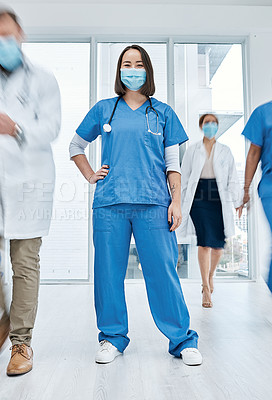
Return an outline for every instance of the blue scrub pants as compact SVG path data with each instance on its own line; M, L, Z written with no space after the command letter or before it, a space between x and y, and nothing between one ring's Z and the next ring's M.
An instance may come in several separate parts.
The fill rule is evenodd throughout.
M265 214L270 226L271 234L272 232L272 197L266 197L261 199L263 207ZM271 258L269 272L268 277L267 284L271 292L272 292L272 255Z
M158 328L170 340L169 353L180 358L180 352L185 348L192 347L197 348L198 337L197 333L189 329L190 319L188 311L183 295L176 269L178 258L178 247L175 232L169 232L167 213L167 207L152 205L119 204L111 206L97 208L93 210L93 235L95 251L94 276L95 304L99 334L99 341L106 340L110 342L122 353L129 344L128 331L128 321L124 287L124 282L128 262L131 234L133 233L145 281L150 308L154 320Z

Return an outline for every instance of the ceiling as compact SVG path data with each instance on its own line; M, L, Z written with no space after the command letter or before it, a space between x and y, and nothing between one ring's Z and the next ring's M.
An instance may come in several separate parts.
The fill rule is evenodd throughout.
M164 5L168 4L185 5L225 5L248 6L272 6L272 0L190 0L129 0L79 0L76 4L90 4L94 3L99 4L139 4L139 3L147 5L150 4L160 4ZM11 1L12 5L20 4L25 3L56 3L70 3L74 4L76 0L15 0Z

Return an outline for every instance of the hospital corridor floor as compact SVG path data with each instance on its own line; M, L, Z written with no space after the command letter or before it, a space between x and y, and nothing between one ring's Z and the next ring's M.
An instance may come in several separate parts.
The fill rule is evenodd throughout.
M169 356L167 339L158 331L153 322L149 309L143 283L126 283L126 292L129 316L129 335L131 342L124 354L108 365L99 365L94 362L95 353L98 347L93 301L93 287L88 285L42 285L40 291L39 311L32 344L34 352L34 370L24 376L9 378L5 373L10 354L8 342L0 355L0 400L196 400L267 400L272 398L272 296L263 282L216 282L213 298L214 304L213 309L202 309L201 304L201 288L199 283L184 282L182 285L191 316L191 326L200 336L199 347L204 359L203 365L196 367L185 366L182 360Z

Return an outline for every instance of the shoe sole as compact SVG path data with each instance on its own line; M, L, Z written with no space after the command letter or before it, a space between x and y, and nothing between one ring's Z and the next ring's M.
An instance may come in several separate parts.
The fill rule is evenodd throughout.
M183 361L184 365L191 366L198 366L202 365L202 362L195 364L188 364Z
M96 360L94 361L98 364L107 364L112 362L119 356L123 354L121 353L119 354L117 354L112 360L108 361L100 361Z
M12 377L13 376L17 376L24 375L31 371L32 371L33 368L31 368L31 369L25 372L19 373L7 373L9 372L5 373L8 374L6 375Z
M184 362L182 355L181 354L181 358L184 364L188 366L197 366L202 365L203 361L202 359L199 363L189 364Z

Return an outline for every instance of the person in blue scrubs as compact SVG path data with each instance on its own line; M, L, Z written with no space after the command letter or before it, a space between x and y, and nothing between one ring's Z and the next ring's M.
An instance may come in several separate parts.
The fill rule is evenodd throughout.
M247 204L250 200L249 189L258 165L259 161L261 161L262 176L258 186L258 193L262 203L264 211L270 226L270 228L272 233L272 102L269 102L256 108L251 115L242 133L251 143L246 162L244 194L243 205ZM267 283L270 290L272 293L272 257L271 259Z
M133 232L145 281L151 313L158 328L170 341L169 351L173 356L181 357L186 365L200 365L203 359L197 348L198 334L189 328L190 318L183 295L176 269L178 258L178 249L175 230L181 223L181 206L180 173L175 171L166 172L165 151L167 147L180 145L188 139L184 130L175 112L167 105L152 97L155 91L152 65L148 54L141 46L133 45L123 50L118 61L115 86L116 97L99 101L88 113L76 131L81 141L88 143L102 135L102 166L97 172L93 171L84 154L71 155L77 166L90 184L97 184L93 204L93 238L95 251L94 275L95 304L99 334L100 348L96 356L96 363L107 363L112 361L125 350L129 343L128 332L128 319L125 299L124 284L128 261L131 236ZM167 185L167 177L171 192L171 197Z

